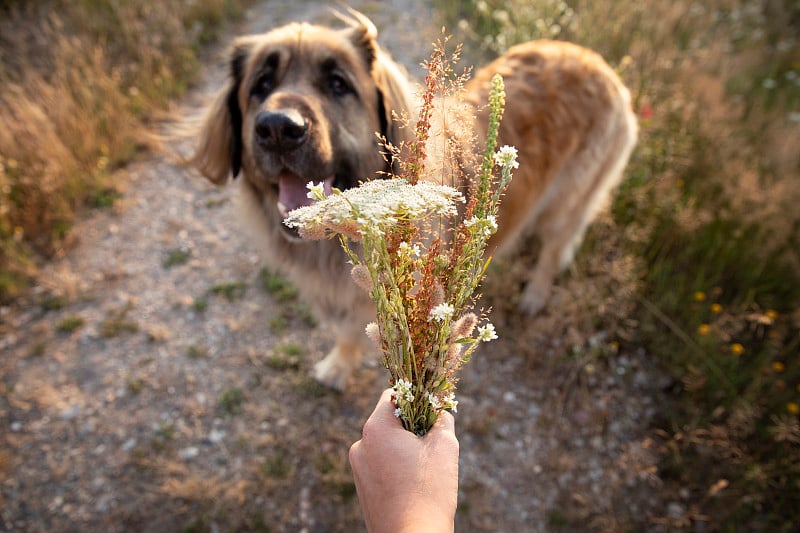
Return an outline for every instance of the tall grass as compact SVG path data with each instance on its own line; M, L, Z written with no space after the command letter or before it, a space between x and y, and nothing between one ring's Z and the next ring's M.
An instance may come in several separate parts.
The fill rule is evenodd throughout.
M465 2L442 9L447 26L471 35L466 48L478 62L520 41L536 38L567 39L600 51L619 71L632 91L641 126L640 142L611 210L617 234L624 236L624 251L638 262L634 337L626 342L645 348L673 374L675 403L658 430L664 449L661 474L664 501L679 501L689 493L689 518L682 522L666 516L659 522L682 528L694 520L708 522L713 529L788 530L800 520L800 208L800 8L795 1L710 0L706 2L643 2L535 0L486 0ZM589 264L593 258L583 253L578 260Z
M0 225L0 303L24 291L40 260L60 254L70 246L70 229L76 217L86 208L107 206L121 187L110 179L111 172L148 145L144 123L186 88L198 75L200 46L214 40L224 22L239 15L249 0L215 0L196 2L189 0L154 2L146 0L40 0L33 2L11 2L0 5Z

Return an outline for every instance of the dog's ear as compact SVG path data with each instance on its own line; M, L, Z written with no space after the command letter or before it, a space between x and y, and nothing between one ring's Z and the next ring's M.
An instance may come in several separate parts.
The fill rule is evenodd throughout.
M348 26L347 31L350 39L357 49L361 50L367 64L372 65L376 58L378 50L377 41L377 29L370 19L358 11L346 6L347 13L343 13L339 11L334 11L334 15L344 22Z
M353 9L347 7L347 14L338 13L339 18L347 24L350 39L357 48L362 50L365 61L370 65L371 73L377 89L378 113L382 135L390 144L397 145L410 138L410 132L397 117L408 117L412 110L411 99L414 90L409 83L404 69L399 65L377 44L377 28L368 17Z
M212 182L219 185L226 183L231 173L235 179L241 170L243 145L242 132L242 123L243 117L238 98L240 86L244 77L247 60L253 46L253 41L245 37L235 41L229 53L229 75L226 85L215 98L202 125L198 145L190 163Z
M411 128L407 126L406 121L411 120L413 112L412 97L414 89L409 82L404 69L393 60L384 52L379 47L372 68L372 76L377 89L378 103L378 113L381 125L381 133L388 143L397 146L413 137Z

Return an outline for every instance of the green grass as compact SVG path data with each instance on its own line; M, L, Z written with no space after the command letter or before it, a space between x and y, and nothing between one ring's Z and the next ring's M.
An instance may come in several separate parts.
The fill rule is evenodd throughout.
M270 294L280 303L294 302L297 299L298 291L290 282L280 275L265 268L260 271L258 276L261 287Z
M144 389L147 383L141 378L137 377L135 378L129 378L126 383L128 391L135 395L139 395Z
M116 200L120 199L122 196L121 192L112 187L107 187L95 190L92 190L87 197L87 206L98 209L109 208L113 206Z
M218 398L218 408L224 413L230 416L240 413L246 398L244 393L240 388L232 387L222 392Z
M272 353L267 357L266 362L267 366L275 370L281 371L290 370L297 370L300 366L302 358L306 353L306 351L302 346L295 344L289 343L276 346Z
M262 461L261 466L261 472L266 478L277 480L283 480L288 478L292 470L292 466L287 453L283 448L277 448Z
M63 296L51 294L47 294L38 299L38 304L44 312L48 312L61 310L67 306L69 302L67 298Z
M102 338L114 338L122 335L135 333L139 331L139 325L134 321L128 319L128 314L133 308L133 303L129 303L121 307L110 311L100 324L99 333Z
M191 259L192 255L191 250L182 248L170 250L163 259L162 264L163 268L167 269L185 264Z
M202 344L190 344L186 350L186 354L189 358L194 359L204 359L208 357L209 353L209 348Z
M529 37L566 39L598 50L618 71L631 89L641 128L639 143L611 208L612 224L623 252L637 264L633 302L621 350L644 348L674 379L672 408L662 413L661 424L663 499L674 498L682 487L702 496L716 480L725 479L729 484L713 497L691 501L716 530L790 530L800 519L800 429L797 412L800 408L800 212L800 140L798 120L800 107L800 7L787 0L772 2L639 2L538 0L533 2L489 0L448 4L441 9L446 27L467 31L466 54L476 64ZM590 231L587 240L595 249L603 235ZM568 513L549 517L561 524L573 520ZM577 261L590 264L592 258L581 252Z
M336 392L332 389L321 384L310 375L300 375L294 383L296 391L301 397L308 398L322 398Z
M85 323L84 318L78 315L71 315L66 317L58 323L57 330L63 333L72 333L77 330L81 328Z
M44 356L47 352L48 346L46 342L42 341L43 342L37 342L32 345L30 350L28 354L29 357L40 357Z
M317 322L308 306L299 300L299 291L292 283L281 275L266 268L262 268L258 275L258 285L273 297L279 305L278 308L279 314L269 320L268 325L273 332L282 333L291 322L298 321L309 327L315 327Z
M287 317L283 315L278 315L273 317L268 321L268 325L271 331L275 333L283 333L286 329L288 325Z
M204 297L200 297L194 299L191 304L190 307L194 312L198 313L202 313L206 311L208 307L208 300Z
M243 281L235 280L217 283L210 288L210 293L223 297L230 302L243 298L246 292L247 284Z

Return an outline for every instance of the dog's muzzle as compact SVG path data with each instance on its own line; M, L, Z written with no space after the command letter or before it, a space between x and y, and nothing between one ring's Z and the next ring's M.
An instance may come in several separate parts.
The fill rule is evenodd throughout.
M293 152L303 146L309 138L309 123L298 110L287 108L258 112L254 120L254 140L261 149L276 156L278 161L289 162L297 156ZM315 201L309 197L307 186L309 182L322 184L326 195L331 194L335 176L308 176L298 174L293 165L289 164L277 174L277 197L276 208L283 219L292 210L308 205ZM296 230L283 226L288 238L298 238Z

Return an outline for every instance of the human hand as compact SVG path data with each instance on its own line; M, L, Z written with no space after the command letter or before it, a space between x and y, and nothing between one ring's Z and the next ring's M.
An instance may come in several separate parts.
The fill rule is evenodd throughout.
M349 454L359 500L369 533L436 532L453 532L457 501L459 444L455 434L453 415L442 411L437 422L425 436L421 438L404 429L399 419L394 416L395 405L392 400L392 389L386 389L364 426L362 439L352 444Z

